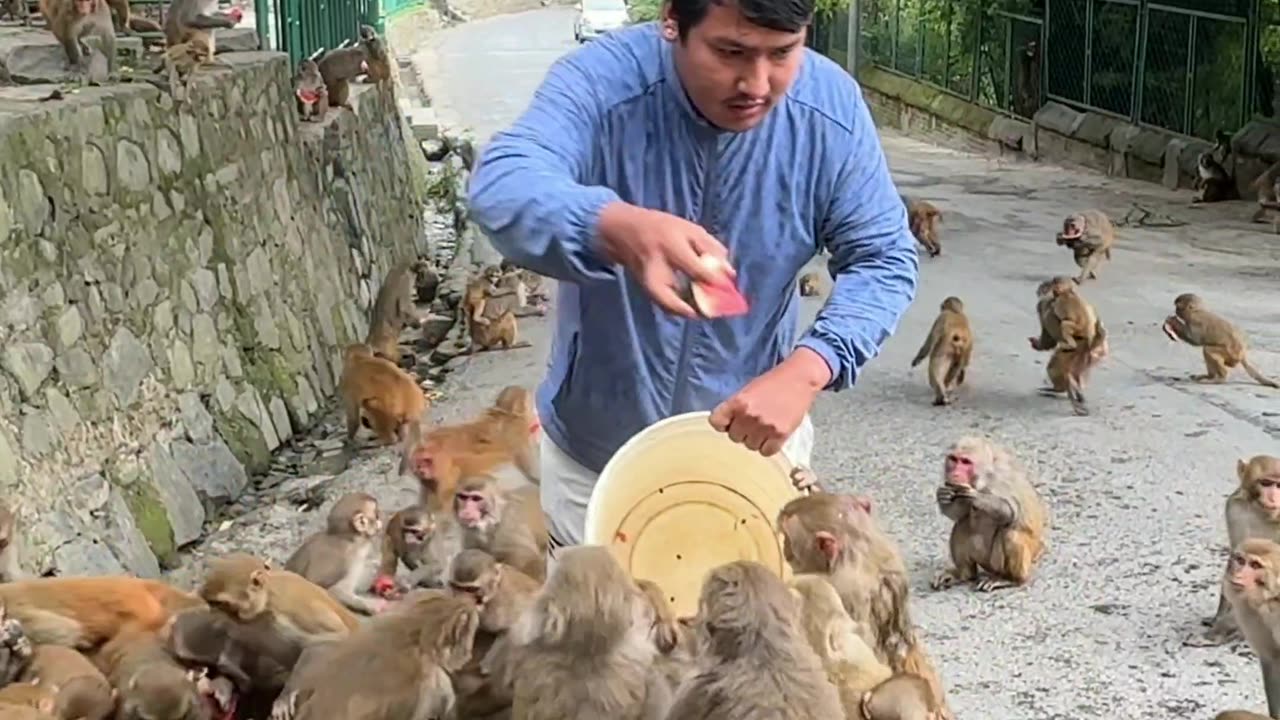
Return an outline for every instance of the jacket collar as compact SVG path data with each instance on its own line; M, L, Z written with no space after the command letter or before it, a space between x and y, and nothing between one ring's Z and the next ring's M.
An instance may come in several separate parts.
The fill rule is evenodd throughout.
M677 70L674 57L674 43L662 38L656 22L653 27L659 33L661 74L666 90L687 121L691 122L698 134L718 135L728 132L709 123L696 108L688 96Z

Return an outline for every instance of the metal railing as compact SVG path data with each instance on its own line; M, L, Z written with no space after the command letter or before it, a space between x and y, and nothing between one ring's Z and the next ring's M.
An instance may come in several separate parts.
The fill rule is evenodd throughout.
M380 33L384 31L384 22L379 0L254 0L257 28L263 47L287 53L294 67L301 60L321 48L335 48L347 40L357 40L360 25L367 24L374 26Z
M856 0L860 61L922 81L964 99L1011 115L1030 118L1047 99L1186 135L1211 139L1218 130L1234 131L1256 113L1274 116L1274 77L1263 55L1280 57L1280 0L1003 0ZM841 62L847 56L843 48L828 49L819 35L817 47Z

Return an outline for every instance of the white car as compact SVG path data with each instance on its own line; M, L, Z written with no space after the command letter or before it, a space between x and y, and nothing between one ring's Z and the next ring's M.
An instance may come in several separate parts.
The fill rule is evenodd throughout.
M629 20L628 10L624 0L582 0L578 6L579 15L575 23L574 31L575 39L580 43L596 39L607 33L621 28L628 24Z

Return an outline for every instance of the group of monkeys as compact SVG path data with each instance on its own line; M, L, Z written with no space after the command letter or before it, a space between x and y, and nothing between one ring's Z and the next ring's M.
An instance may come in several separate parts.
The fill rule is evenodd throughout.
M215 29L236 27L244 15L238 6L224 12L218 10L218 0L171 0L164 14L163 26L149 19L132 14L128 0L39 0L39 9L49 29L63 47L69 70L79 78L99 82L90 69L93 53L83 40L89 36L98 36L106 63L105 78L115 77L116 51L116 30L112 15L124 33L164 33L166 48L153 75L141 78L173 93L179 101L189 96L195 68L216 63L214 36ZM296 103L303 121L323 121L330 106L349 107L350 82L363 75L370 83L385 84L392 79L390 55L384 42L370 25L360 27L358 42L345 41L339 47L329 50L322 49L300 62L294 80ZM32 22L27 0L2 0L9 15L29 26Z
M1199 193L1193 200L1193 204L1211 203L1241 199L1235 177L1224 167L1231 155L1230 136L1223 132L1218 132L1214 146L1198 156L1195 188ZM1270 219L1275 233L1280 234L1280 162L1275 162L1249 184L1249 190L1255 195L1258 206L1250 220L1255 223L1265 222Z
M1045 368L1050 383L1039 391L1047 396L1066 394L1076 415L1089 415L1083 391L1090 370L1110 353L1107 331L1094 307L1079 291L1085 280L1095 279L1104 261L1110 260L1116 237L1114 224L1102 210L1088 209L1067 216L1055 243L1070 250L1080 271L1076 277L1055 276L1040 283L1036 290L1036 312L1041 327L1038 335L1027 338L1034 351L1053 352ZM1280 384L1260 372L1247 358L1247 336L1236 325L1208 309L1204 300L1194 293L1183 293L1174 298L1174 314L1166 317L1160 329L1171 339L1201 348L1207 372L1191 377L1197 382L1224 383L1230 370L1239 367L1263 387L1280 388ZM934 393L934 405L951 405L960 386L964 383L973 349L973 334L961 298L952 295L941 303L940 312L910 366L915 367L928 358L928 380ZM938 227L943 213L930 202L904 197L912 233L933 257L941 253ZM801 276L799 284L801 295L818 295L820 282L817 272ZM1270 170L1280 179L1280 162Z

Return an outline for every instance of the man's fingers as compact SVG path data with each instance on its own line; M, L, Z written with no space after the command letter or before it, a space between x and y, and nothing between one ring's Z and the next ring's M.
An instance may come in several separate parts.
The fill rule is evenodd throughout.
M723 281L723 273L719 270L710 269L701 263L699 253L695 251L693 243L673 242L667 248L667 258L670 264L697 282L712 284Z
M731 400L726 400L713 409L709 417L709 422L714 429L720 432L726 432L733 418L733 413Z
M698 314L694 308L682 299L680 295L671 286L648 286L652 300L668 313L687 318L697 318Z
M772 456L781 451L783 445L783 441L775 438L766 441L761 447L759 451L761 455L768 457Z
M711 255L725 260L730 278L736 278L736 269L727 263L728 257L728 249L717 239L700 228L689 239L691 246L697 255Z

